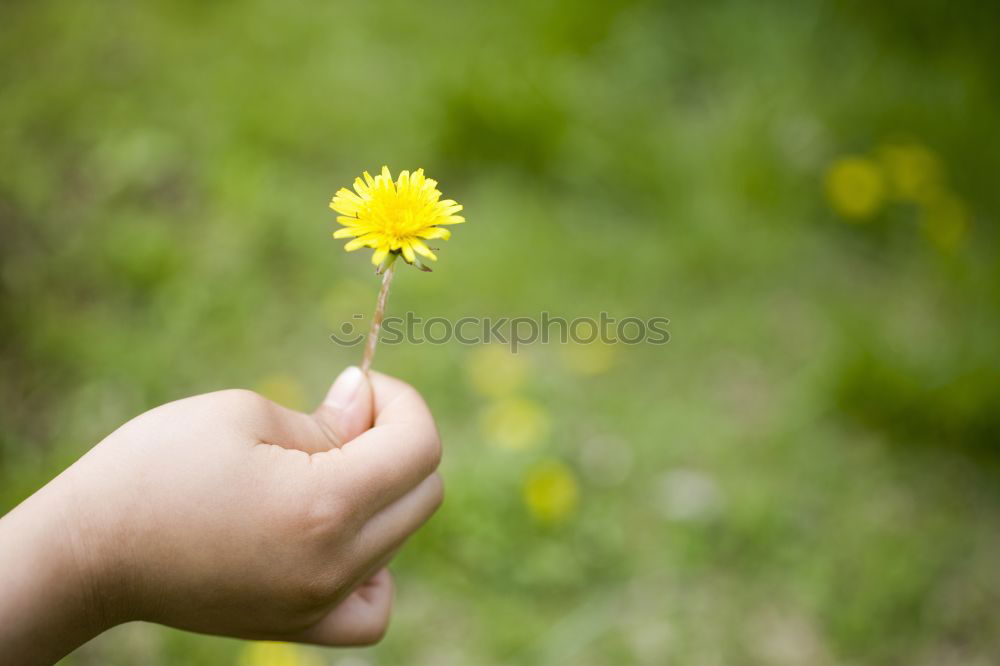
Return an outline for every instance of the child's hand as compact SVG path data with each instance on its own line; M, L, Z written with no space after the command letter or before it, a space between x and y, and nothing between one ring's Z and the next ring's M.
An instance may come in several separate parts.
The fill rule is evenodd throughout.
M53 633L96 633L114 624L139 618L198 632L341 645L372 643L382 637L388 622L393 584L384 566L406 538L432 514L442 500L442 483L436 472L441 448L433 419L418 392L401 382L375 373L370 382L354 367L339 376L323 405L313 415L287 410L251 392L234 390L196 396L156 408L123 425L59 477L0 521L0 550L7 570L0 572L0 589L13 589L12 599L0 600L0 651L10 656L12 647L38 651L37 641L52 641ZM52 614L45 627L37 626L37 615ZM87 617L61 619L74 608Z

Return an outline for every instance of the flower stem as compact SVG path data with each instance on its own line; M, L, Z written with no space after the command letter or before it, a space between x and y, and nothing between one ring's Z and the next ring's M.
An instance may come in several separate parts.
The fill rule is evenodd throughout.
M368 374L372 363L381 326L383 320L390 286L395 268L391 264L384 270L382 282L377 301L376 308L373 315L371 328L368 337L364 353L361 369L366 375Z

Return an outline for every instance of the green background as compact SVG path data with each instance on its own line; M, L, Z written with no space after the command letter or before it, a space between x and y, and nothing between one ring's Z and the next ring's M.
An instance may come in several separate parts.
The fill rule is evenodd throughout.
M1000 485L1000 272L997 264L1000 155L999 9L990 3L900 2L411 2L91 2L4 2L0 24L0 510L10 509L125 420L155 405L190 394L240 385L307 409L360 350L338 347L327 336L372 306L378 285L364 252L344 254L328 199L363 170L422 168L467 209L432 274L399 270L389 311L429 316L669 317L667 345L530 346L517 355L458 344L382 346L375 365L418 386L437 415L445 442L446 504L396 561L397 613L387 639L373 650L285 650L282 665L471 664L987 664L1000 653ZM139 624L117 628L77 651L66 664L276 664L242 643Z

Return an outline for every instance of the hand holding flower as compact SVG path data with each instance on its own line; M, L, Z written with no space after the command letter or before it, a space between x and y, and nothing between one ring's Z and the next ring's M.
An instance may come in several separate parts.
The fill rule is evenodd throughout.
M289 410L248 391L232 390L197 396L158 407L125 424L35 495L0 520L0 549L6 561L0 576L0 653L12 664L50 663L106 628L125 621L141 619L205 633L339 645L362 644L378 640L387 628L392 586L385 565L406 538L432 514L442 499L442 483L435 471L441 450L434 422L418 392L398 380L349 368L337 380L324 403L311 415Z

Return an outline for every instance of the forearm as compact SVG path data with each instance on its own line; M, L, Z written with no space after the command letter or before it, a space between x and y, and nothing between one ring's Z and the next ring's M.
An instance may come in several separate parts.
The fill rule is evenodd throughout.
M63 492L67 480L61 476L0 519L0 655L4 655L4 663L14 666L53 663L110 626L98 594L95 572L78 556L82 547L79 528L74 523L75 508L70 495Z

